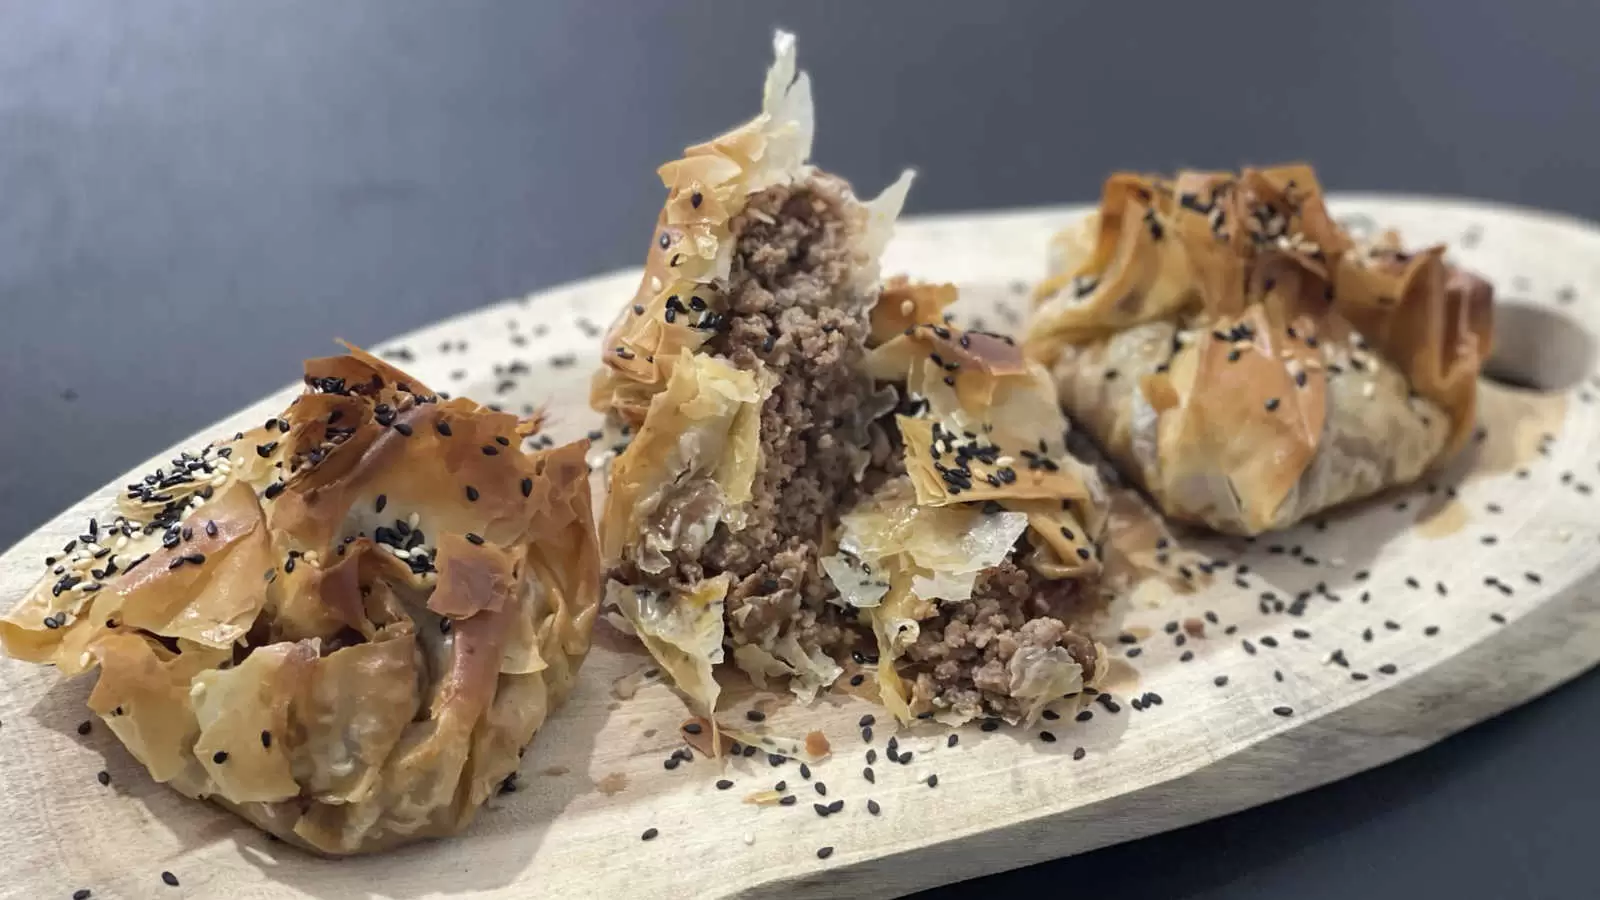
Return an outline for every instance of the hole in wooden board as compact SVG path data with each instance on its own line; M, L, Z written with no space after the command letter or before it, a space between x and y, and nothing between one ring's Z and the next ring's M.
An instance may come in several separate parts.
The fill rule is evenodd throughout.
M1575 320L1558 310L1525 304L1497 304L1495 311L1495 349L1484 370L1485 377L1508 386L1529 390L1548 392L1565 390L1580 382L1594 369L1595 338Z

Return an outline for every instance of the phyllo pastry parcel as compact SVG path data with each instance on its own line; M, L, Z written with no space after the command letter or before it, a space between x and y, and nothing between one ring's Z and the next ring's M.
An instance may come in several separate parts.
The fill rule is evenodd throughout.
M1477 377L1492 344L1492 288L1486 281L1447 263L1443 246L1407 252L1392 233L1366 243L1353 238L1330 217L1314 174L1303 165L1228 174L1184 172L1172 180L1121 173L1106 181L1099 211L1054 240L1049 277L1038 289L1026 343L1030 356L1050 367L1066 409L1171 518L1247 535L1285 527L1321 510L1414 480L1460 448L1474 429Z
M1032 719L1049 701L1079 693L1105 670L1104 653L1072 627L1098 605L1100 490L1092 472L1065 453L1065 423L1047 373L1008 338L956 329L944 317L954 287L879 282L879 261L909 186L909 172L875 200L860 201L844 181L807 164L813 131L809 81L796 73L792 37L779 34L760 117L660 168L668 193L640 285L606 335L592 400L631 441L613 462L601 530L608 610L644 643L700 714L713 715L719 695L716 666L735 665L757 682L811 698L835 685L848 668L862 669L884 704L903 717Z
M439 395L386 363L352 347L351 355L307 361L304 393L262 426L183 454L122 493L115 517L99 519L52 560L45 580L0 620L0 641L12 657L55 665L67 676L100 669L88 703L153 777L190 796L214 801L286 840L329 855L363 852L460 830L517 769L523 749L570 689L586 651L599 597L598 556L582 442L546 450L523 449L538 423Z

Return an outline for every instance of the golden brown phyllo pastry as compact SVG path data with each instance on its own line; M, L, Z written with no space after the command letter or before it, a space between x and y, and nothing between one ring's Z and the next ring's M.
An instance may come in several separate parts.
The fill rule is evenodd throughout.
M47 578L0 622L0 641L12 657L55 665L68 675L101 668L89 704L154 778L190 796L211 799L286 840L330 855L363 852L457 831L516 772L522 750L569 689L586 650L599 597L598 564L583 443L536 451L523 449L537 425L463 399L446 400L382 361L352 347L351 355L308 361L305 393L262 427L184 454L123 493L116 517L95 522L55 560Z
M879 258L910 181L905 176L876 201L862 202L842 180L807 165L812 119L808 82L795 72L792 39L780 33L761 117L661 168L669 193L638 292L607 334L592 402L632 439L613 464L600 534L608 581L606 598L701 713L712 715L719 695L714 666L730 661L761 685L787 686L804 699L830 687L849 665L875 669L882 701L901 716L1033 718L1050 701L1079 691L1104 668L1102 653L1069 627L1097 603L1099 489L1091 473L1065 453L1065 423L1046 373L1007 338L955 329L942 316L956 291L948 286L878 285Z
M1107 181L1099 211L1053 241L1050 277L1039 288L1026 343L1030 356L1050 366L1066 408L1126 472L1142 483L1169 517L1246 535L1286 526L1320 510L1413 480L1459 448L1473 429L1477 377L1492 341L1492 289L1485 280L1447 264L1442 246L1407 253L1392 233L1367 244L1353 239L1330 217L1312 170L1298 165L1228 174L1185 172L1171 180L1120 173Z

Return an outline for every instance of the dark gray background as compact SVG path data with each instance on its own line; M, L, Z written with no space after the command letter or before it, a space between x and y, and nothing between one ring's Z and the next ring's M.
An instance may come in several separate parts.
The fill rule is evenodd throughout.
M1441 1L1396 3L834 2L332 2L0 0L0 470L0 546L9 543L132 464L291 379L301 358L328 352L333 334L368 344L489 301L640 261L662 193L652 169L681 148L755 112L773 24L794 28L819 101L818 161L873 192L907 163L921 168L910 212L1090 200L1107 171L1311 158L1330 187L1466 194L1600 217L1598 3ZM1316 792L1192 829L929 894L949 899L997 891L1118 897L1595 897L1593 797L1600 794L1600 678L1592 677L1399 763Z

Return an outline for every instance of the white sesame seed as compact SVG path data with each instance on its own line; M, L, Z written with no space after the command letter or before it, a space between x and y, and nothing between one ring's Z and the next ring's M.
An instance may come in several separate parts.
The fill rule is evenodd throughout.
M206 684L203 682L197 681L191 684L190 693L191 698L196 698L203 694L206 689Z
M113 543L113 549L118 550L124 549L128 543L128 538L123 535L119 535Z
M93 656L88 652L84 652L79 655L78 662L80 668L87 668L93 663Z
M412 551L395 548L390 548L392 555L398 558L409 560L412 556Z
M407 521L411 528L415 529L420 521L420 515L416 512L412 512Z
M1010 456L1000 456L1002 457L997 457L995 465L998 467L1005 467L1014 465L1015 459Z
M755 839L753 833L745 832L742 836L743 842L747 845L753 845Z
M1370 398L1375 395L1376 386L1374 381L1368 380L1363 386L1362 392L1364 397Z
M319 562L319 555L317 551L313 550L309 550L302 554L303 558L308 562L315 564Z

